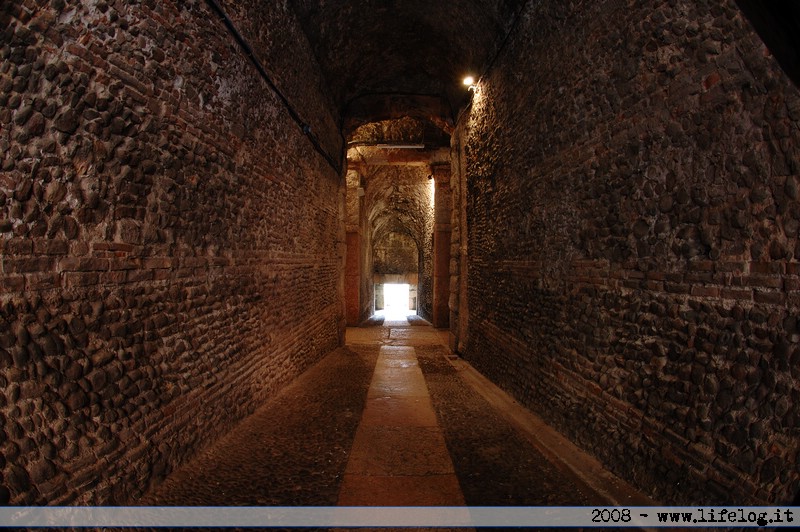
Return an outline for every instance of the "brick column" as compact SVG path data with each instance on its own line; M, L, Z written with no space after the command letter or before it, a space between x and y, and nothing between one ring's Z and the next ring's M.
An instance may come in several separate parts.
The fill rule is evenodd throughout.
M358 231L348 231L346 235L346 242L347 248L346 252L345 275L345 290L346 320L348 326L358 326L361 320L360 311L360 299L361 267L360 260L361 252L360 248L361 242L361 237Z
M450 165L432 165L432 174L435 181L435 207L433 251L433 326L439 328L449 327L450 263L451 229L450 221L451 215Z

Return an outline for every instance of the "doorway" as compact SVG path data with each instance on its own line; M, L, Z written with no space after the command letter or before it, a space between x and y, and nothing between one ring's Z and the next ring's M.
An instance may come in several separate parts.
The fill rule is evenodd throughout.
M376 315L384 316L388 319L402 319L416 311L416 287L406 283L381 283L375 285L375 301Z
M384 308L385 312L398 314L401 313L405 316L409 311L409 284L384 284Z

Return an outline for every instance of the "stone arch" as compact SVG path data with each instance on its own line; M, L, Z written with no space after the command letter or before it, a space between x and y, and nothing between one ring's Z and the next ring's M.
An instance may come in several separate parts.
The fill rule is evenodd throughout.
M416 276L419 270L419 247L417 241L406 232L393 230L384 232L374 238L372 247L373 257L373 273L381 275L390 275L403 277Z

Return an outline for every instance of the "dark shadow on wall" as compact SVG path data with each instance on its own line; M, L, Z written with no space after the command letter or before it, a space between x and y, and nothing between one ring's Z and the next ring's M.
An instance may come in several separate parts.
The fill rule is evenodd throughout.
M783 69L792 80L795 85L800 86L800 3L796 0L736 0L737 3Z

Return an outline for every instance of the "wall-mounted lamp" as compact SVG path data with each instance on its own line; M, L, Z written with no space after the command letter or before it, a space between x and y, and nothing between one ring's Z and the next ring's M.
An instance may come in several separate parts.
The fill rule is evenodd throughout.
M472 76L466 76L463 80L463 85L468 86L469 90L475 90L476 86L476 81L474 77Z

